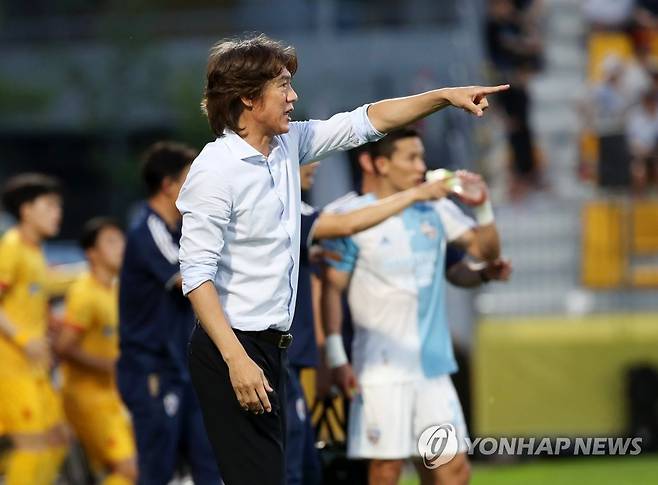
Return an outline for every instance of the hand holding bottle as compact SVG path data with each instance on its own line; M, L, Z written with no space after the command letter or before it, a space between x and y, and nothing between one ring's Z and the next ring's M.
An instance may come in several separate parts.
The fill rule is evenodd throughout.
M463 170L454 172L446 169L439 169L427 172L426 177L427 181L440 180L445 180L452 193L466 204L472 206L477 206L481 204L486 200L488 196L486 184L480 175Z

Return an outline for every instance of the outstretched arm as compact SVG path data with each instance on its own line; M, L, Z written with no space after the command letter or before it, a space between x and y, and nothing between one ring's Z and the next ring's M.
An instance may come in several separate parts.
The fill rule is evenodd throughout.
M428 200L435 200L446 196L449 192L444 181L424 182L420 185L392 195L365 207L344 213L321 213L317 221L313 233L313 239L329 239L350 236L379 224L390 217L416 202Z
M479 117L483 115L484 110L489 106L487 95L506 90L510 85L500 85L491 87L479 86L444 88L430 91L412 96L379 101L371 105L368 110L368 116L374 128L380 132L385 133L409 124L423 118L448 106L452 106L463 109Z

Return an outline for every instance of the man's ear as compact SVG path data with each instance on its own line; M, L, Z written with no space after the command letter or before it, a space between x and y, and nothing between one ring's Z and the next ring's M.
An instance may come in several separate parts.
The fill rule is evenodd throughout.
M364 151L365 152L360 153L358 157L358 161L362 171L366 173L371 175L376 174L376 169L374 166L373 158L369 153Z
M386 175L388 172L390 160L388 157L382 156L378 156L374 158L373 163L374 172L378 175Z
M32 200L33 201L22 202L24 203L20 204L19 211L19 220L24 220L28 217L26 213L34 206L34 201Z
M162 181L161 184L160 188L161 192L168 195L172 188L174 184L175 180L175 178L171 176L165 176Z
M242 96L240 99L243 104L245 108L245 109L249 110L253 109L253 106L254 102L252 99Z

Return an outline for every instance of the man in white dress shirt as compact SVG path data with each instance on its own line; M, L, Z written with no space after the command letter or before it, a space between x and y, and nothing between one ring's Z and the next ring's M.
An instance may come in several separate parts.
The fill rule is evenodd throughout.
M200 322L192 336L189 353L191 375L203 412L206 426L225 484L285 484L285 395L286 349L292 339L288 332L294 313L299 264L300 206L299 165L381 138L386 133L452 105L481 117L488 104L486 95L503 90L508 86L488 87L443 88L408 97L379 101L323 121L291 122L289 117L298 98L290 82L298 67L295 50L263 36L220 42L210 52L203 103L216 140L206 145L194 162L176 203L183 216L180 256L183 291L190 299Z

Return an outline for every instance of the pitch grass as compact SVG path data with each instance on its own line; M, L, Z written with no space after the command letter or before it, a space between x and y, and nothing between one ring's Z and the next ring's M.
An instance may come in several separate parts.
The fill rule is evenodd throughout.
M516 464L493 465L473 464L471 485L645 485L658 484L658 455L645 455L643 456L608 457L568 458L539 460L535 462ZM419 481L415 475L409 475L402 481L402 485L418 485Z

